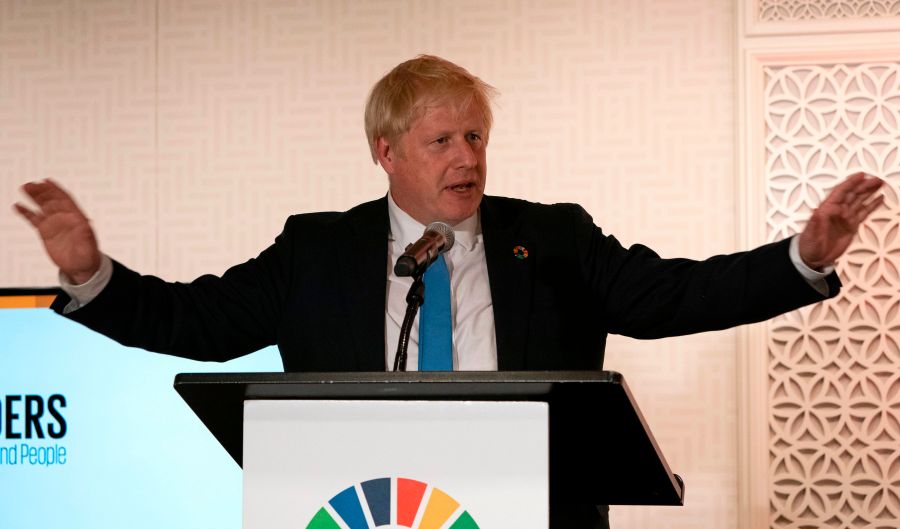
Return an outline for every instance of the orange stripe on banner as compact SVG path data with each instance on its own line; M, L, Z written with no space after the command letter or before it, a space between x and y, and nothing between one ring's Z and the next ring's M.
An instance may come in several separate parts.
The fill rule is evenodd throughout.
M28 295L24 296L0 296L0 309L29 308L45 308L50 306L55 298L53 295Z
M419 529L440 529L459 506L458 502L444 492L436 488L433 488L431 496L419 525Z

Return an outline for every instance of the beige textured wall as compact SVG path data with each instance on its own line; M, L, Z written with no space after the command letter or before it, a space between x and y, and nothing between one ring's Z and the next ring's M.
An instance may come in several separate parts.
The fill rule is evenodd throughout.
M45 1L7 0L0 3L0 204L17 200L16 186L27 180L54 176L75 192L92 217L105 250L131 267L183 281L252 256L277 234L285 217L293 212L346 208L385 193L386 178L369 160L361 128L362 105L371 84L393 65L420 52L434 53L460 63L501 90L489 152L489 192L547 202L570 201L582 203L601 225L627 243L645 242L667 256L698 257L735 250L734 135L734 5L718 0L476 1L213 1L173 0ZM614 527L724 528L736 526L735 341L733 331L651 342L612 338L606 367L624 372L671 465L688 482L686 508L613 508ZM29 229L10 213L0 215L0 286L51 285L55 276Z

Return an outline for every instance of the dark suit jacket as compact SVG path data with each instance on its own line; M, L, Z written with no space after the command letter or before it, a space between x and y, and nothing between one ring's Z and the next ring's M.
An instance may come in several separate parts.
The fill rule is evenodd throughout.
M600 370L607 332L642 338L655 338L714 330L765 319L824 298L807 284L789 261L787 241L766 245L752 251L697 261L661 258L641 244L624 249L614 237L604 235L582 208L572 204L544 205L486 195L480 209L494 314L500 370ZM343 212L301 214L290 217L275 243L254 259L229 269L221 278L205 275L188 284L168 283L151 276L141 276L116 262L109 286L94 301L67 316L126 345L202 360L225 361L276 343L280 348L285 371L381 371L385 369L384 315L386 300L388 214L386 197ZM517 245L527 248L528 258L519 260L512 251ZM69 300L63 294L52 306L60 313ZM840 290L836 275L828 277L832 296Z
M501 197L485 197L480 208L495 323L500 370L601 370L607 332L642 338L655 338L719 329L762 320L823 298L797 272L789 259L787 240L750 251L698 261L660 258L645 246L622 247L614 237L604 235L582 208L569 204L547 206ZM203 360L224 361L275 343L280 348L285 371L385 371L385 305L389 222L385 197L341 213L316 213L291 216L275 243L254 259L230 269L221 277L203 276L189 284L170 284L152 276L141 276L116 262L109 286L92 302L67 316L126 345ZM580 528L606 527L605 516L592 506L552 507L553 526ZM518 259L512 251L517 245L528 249L528 258ZM62 295L52 307L60 312L70 300ZM829 278L831 296L840 290L835 274Z

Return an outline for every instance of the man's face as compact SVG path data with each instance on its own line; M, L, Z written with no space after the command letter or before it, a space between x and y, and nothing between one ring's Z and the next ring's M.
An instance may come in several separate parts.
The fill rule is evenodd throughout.
M452 225L460 222L476 212L483 196L486 178L486 153L487 133L481 111L472 104L462 112L452 105L428 107L423 115L417 119L399 140L399 150L387 144L386 140L379 138L379 159L389 176L391 195L399 207L425 226L434 221L442 221Z

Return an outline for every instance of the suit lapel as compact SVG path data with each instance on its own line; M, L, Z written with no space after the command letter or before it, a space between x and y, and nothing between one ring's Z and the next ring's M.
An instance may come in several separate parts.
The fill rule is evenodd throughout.
M386 197L359 206L349 213L350 221L346 229L350 232L345 240L351 242L347 248L352 252L349 259L340 259L343 273L341 295L344 307L349 316L346 328L352 333L356 346L356 367L361 371L385 371L385 327L387 247L389 225Z
M526 370L526 349L530 318L533 288L533 264L535 259L518 259L514 254L514 249L518 246L529 247L529 241L521 239L518 218L511 218L497 210L501 205L491 197L485 196L480 207L482 228L495 323L499 371Z

